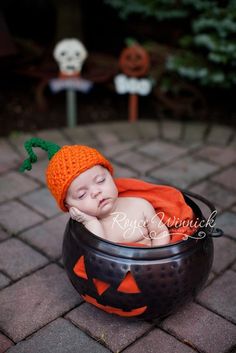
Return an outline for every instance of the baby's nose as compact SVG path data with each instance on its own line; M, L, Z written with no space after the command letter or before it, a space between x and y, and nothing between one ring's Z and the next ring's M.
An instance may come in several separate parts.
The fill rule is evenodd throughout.
M91 196L94 198L98 196L101 192L100 189L96 189L98 188L94 189L93 189L91 193Z

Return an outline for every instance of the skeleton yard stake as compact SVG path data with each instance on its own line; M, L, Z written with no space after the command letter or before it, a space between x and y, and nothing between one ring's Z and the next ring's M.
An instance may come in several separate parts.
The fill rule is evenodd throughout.
M50 80L50 86L53 92L57 92L61 90L66 90L66 98L67 126L72 127L76 126L77 116L76 91L81 91L87 93L90 89L92 85L92 82L81 78L80 73L84 62L87 57L87 52L83 44L78 40L73 38L71 39L64 39L57 43L54 49L53 55L58 64L60 72L59 78Z

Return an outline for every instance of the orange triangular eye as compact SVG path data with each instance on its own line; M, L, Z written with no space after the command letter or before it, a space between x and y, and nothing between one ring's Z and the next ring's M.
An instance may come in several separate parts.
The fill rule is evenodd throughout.
M108 283L102 281L98 279L93 279L93 281L99 295L102 295L110 286L110 284L106 284Z
M121 283L119 287L118 286L117 291L127 293L139 293L141 292L134 278L130 272L128 272L124 279Z
M75 265L73 269L74 272L80 277L85 278L83 279L88 279L85 266L84 261L84 256L81 256Z

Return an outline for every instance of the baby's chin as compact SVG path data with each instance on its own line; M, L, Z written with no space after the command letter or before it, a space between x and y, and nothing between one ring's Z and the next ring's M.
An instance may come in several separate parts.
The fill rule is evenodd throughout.
M99 210L97 217L101 219L102 218L106 217L110 215L113 209L112 205L108 205L104 206L101 210Z

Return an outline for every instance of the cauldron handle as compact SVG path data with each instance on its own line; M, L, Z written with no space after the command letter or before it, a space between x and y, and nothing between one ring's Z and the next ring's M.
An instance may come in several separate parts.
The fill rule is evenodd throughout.
M195 198L207 205L211 212L212 217L211 220L215 223L217 211L214 205L209 201L200 195L194 193L186 190L181 190L180 188L180 190L182 193L194 198ZM223 236L224 232L220 229L211 227L209 225L207 226L208 234L212 237L219 237Z

